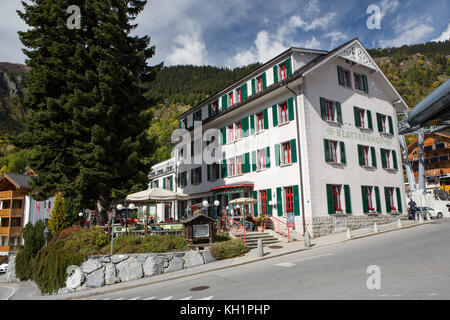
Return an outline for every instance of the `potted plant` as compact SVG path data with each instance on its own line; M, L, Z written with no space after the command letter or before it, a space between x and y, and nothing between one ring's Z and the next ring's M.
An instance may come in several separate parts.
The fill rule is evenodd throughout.
M264 217L260 217L256 219L255 220L255 225L257 228L258 232L264 232L264 223L265 219Z

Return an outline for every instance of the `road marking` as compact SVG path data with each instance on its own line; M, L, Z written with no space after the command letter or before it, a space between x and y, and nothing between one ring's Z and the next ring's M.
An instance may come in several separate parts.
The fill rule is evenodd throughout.
M187 297L179 299L180 300L189 300L193 297L192 296L188 296L190 297Z
M151 300L155 298L155 296L150 297L143 300Z
M210 300L215 296L208 296L210 297L200 298L202 299L196 299L199 300Z
M298 262L308 260L317 258L327 256L333 255L333 253L326 253L328 254L319 255L305 258L294 260L293 260L290 262L285 262L277 264L275 264L276 266L289 267L295 266L295 263L293 262Z
M169 296L161 299L159 300L168 300L172 299L173 296Z
M139 296L131 299L128 300L137 300L141 297Z
M283 263L275 264L276 266L289 267L295 266L296 265L290 262L285 262Z

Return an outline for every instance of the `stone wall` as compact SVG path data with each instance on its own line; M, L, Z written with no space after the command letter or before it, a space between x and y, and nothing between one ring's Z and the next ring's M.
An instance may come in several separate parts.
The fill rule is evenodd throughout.
M341 232L345 231L347 227L351 230L361 229L372 226L376 223L379 225L391 223L396 221L400 218L405 218L405 215L389 214L371 214L369 215L341 215L321 217L314 217L307 223L308 229L312 237L320 237L335 232Z
M0 275L0 283L11 282L15 282L19 281L16 276L15 271L15 262L16 254L14 253L10 253L8 259L8 269L6 273L2 275Z
M142 278L189 268L215 261L209 250L195 251L190 250L186 252L135 254L121 254L101 256L91 256L80 266L69 266L68 271L69 275L66 280L66 287L59 290L58 293L65 293L82 291L88 289L101 287L121 282L135 280Z

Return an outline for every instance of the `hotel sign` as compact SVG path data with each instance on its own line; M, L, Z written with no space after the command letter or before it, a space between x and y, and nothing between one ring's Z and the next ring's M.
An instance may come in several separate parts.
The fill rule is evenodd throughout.
M358 132L354 132L352 131L339 128L327 128L326 133L327 135L337 139L345 139L354 141L359 142L375 144L388 146L392 146L393 143L392 138L387 138L380 136Z

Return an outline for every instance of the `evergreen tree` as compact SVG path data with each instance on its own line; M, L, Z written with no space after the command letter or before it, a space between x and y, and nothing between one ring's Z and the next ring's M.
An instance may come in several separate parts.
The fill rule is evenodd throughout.
M38 192L40 200L50 196L56 191L61 191L67 201L68 209L73 217L82 207L90 207L99 199L104 208L109 208L113 200L123 198L129 193L145 188L147 183L148 158L154 148L146 131L150 125L151 113L145 110L154 102L144 95L143 83L151 82L160 66L150 67L147 62L154 54L154 47L149 47L150 41L148 36L140 37L129 34L138 26L132 22L146 5L146 0L32 0L30 5L23 2L24 11L18 13L31 29L19 33L20 39L26 48L24 52L28 57L25 63L32 68L27 76L26 88L30 91L23 103L27 113L24 132L14 139L14 144L22 148L31 148L36 151L29 163L38 175L32 182L32 188ZM66 24L69 17L65 10L71 5L77 5L81 10L81 29L69 29Z
M52 235L56 235L57 234L69 226L69 220L67 214L66 206L65 201L61 193L58 193L56 197L50 218L48 222L48 227Z

